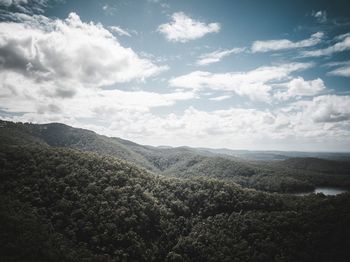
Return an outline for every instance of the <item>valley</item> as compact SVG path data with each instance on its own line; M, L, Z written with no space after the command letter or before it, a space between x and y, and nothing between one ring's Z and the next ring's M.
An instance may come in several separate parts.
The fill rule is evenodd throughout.
M1 176L0 235L1 257L3 261L332 261L346 261L350 258L347 250L350 239L350 193L333 196L318 194L295 196L285 192L301 192L303 188L312 190L319 186L348 185L350 179L348 173L348 162L337 162L319 159L297 159L268 162L250 161L222 154L202 153L190 148L158 148L140 145L117 138L108 138L87 130L77 129L61 124L37 125L2 121L0 131L1 151L0 156ZM336 163L337 173L328 167ZM319 161L325 165L314 165L314 161Z

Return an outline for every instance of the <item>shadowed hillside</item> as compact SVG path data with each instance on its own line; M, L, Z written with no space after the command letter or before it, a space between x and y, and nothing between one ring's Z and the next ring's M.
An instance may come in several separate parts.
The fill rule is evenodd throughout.
M198 179L169 178L153 174L132 164L110 156L105 156L69 149L48 146L39 141L22 145L16 144L19 139L5 140L2 134L0 160L1 175L0 196L0 261L335 261L346 261L350 260L347 244L350 240L349 194L327 198L322 195L312 195L308 197L296 197L265 193L244 189L233 183L202 177Z
M279 163L282 166L290 168L317 172L333 174L340 175L350 175L350 162L348 161L335 161L323 159L315 158L290 158Z

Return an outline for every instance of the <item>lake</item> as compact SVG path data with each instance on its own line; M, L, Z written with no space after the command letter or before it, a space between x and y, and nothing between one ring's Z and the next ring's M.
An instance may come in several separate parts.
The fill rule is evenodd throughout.
M349 192L349 190L343 188L335 187L316 187L314 191L298 193L293 194L296 195L301 196L308 195L313 193L317 194L318 193L322 193L325 195L333 196L336 195L343 193Z

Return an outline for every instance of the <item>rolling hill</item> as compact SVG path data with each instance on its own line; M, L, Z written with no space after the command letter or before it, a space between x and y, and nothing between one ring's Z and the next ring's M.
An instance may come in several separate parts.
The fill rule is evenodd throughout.
M0 174L1 179L0 190L0 261L7 261L281 261L349 261L348 244L350 240L350 194L344 194L333 198L322 195L313 195L302 197L267 193L245 189L229 180L212 179L205 176L187 179L158 175L127 161L112 156L63 147L57 147L57 137L48 140L46 135L37 136L36 127L29 129L20 125L12 133L1 131ZM208 164L224 165L223 159L208 158ZM78 140L73 144L83 146ZM44 137L54 146L48 145Z
M38 144L45 146L67 148L96 153L107 156L113 156L127 161L155 173L168 176L189 178L194 177L206 177L235 182L243 186L273 192L289 192L308 191L319 185L350 187L349 162L312 158L292 158L279 161L253 161L239 158L231 155L227 155L222 152L209 151L186 147L173 148L169 147L156 147L141 145L127 140L99 135L92 131L71 127L60 123L42 124L16 123L0 121L0 138L17 145Z

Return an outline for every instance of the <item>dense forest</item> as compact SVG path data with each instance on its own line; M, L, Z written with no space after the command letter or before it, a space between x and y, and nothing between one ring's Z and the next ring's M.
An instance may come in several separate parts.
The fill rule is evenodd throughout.
M282 191L282 185L303 184L311 187L316 183L344 183L349 181L346 173L334 174L326 169L304 168L294 160L275 163L250 162L222 155L202 154L187 148L166 149L138 145L129 141L101 136L90 131L73 128L59 124L37 125L6 122L0 122L0 168L1 172L0 197L0 261L345 261L350 261L349 245L350 241L350 193L326 197L322 194L312 194L304 197L259 191L246 187L259 187L260 178L268 186L273 185L274 180L278 181L273 191ZM346 163L339 162L339 167L346 171Z
M225 154L217 153L185 147L171 148L145 146L126 140L99 135L89 130L80 129L57 123L40 125L25 123L13 123L0 120L0 138L14 144L21 145L26 144L68 148L97 153L103 155L116 157L134 164L156 174L182 178L207 177L219 179L237 183L245 187L272 192L299 192L310 191L319 186L333 186L350 187L350 161L339 161L316 158L291 158L281 161L250 161Z

